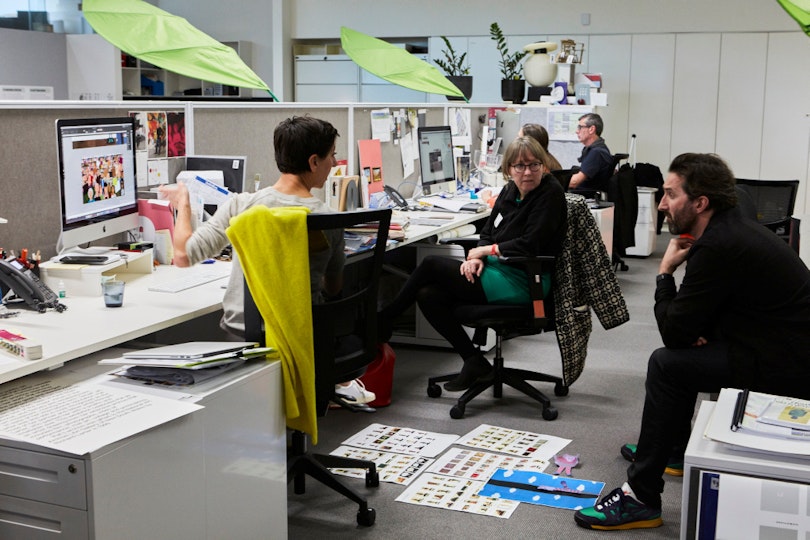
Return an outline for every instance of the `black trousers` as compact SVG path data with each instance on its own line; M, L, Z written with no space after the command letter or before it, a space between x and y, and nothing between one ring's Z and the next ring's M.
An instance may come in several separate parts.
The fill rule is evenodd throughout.
M436 331L441 334L464 359L477 355L478 351L463 327L454 317L454 309L463 304L480 304L488 302L479 278L473 283L468 282L460 273L461 261L447 257L431 255L424 258L410 276L395 299L380 312L379 316L387 321L392 321L416 301L424 315Z
M717 392L729 384L730 378L726 345L718 340L699 347L680 349L659 348L649 358L646 382L646 394L635 462L628 469L628 482L640 501L655 508L661 508L661 494L664 487L663 474L674 448L685 448L691 432L691 420L693 416L698 392Z

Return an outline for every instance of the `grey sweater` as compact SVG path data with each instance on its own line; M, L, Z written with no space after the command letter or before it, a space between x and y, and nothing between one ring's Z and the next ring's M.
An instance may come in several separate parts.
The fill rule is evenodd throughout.
M212 218L198 226L186 245L187 257L192 265L219 254L229 243L226 233L231 218L256 205L264 205L269 207L302 206L309 208L313 213L325 213L331 211L323 202L314 197L304 198L282 194L270 186L255 193L244 193L236 195L220 206ZM337 231L326 231L330 249L311 254L310 263L311 292L316 301L320 296L325 275L335 275L342 272L345 259L343 232ZM244 276L235 252L232 269L222 305L224 314L220 324L223 329L240 336L244 334ZM267 249L278 249L275 245ZM280 251L277 256L285 256ZM309 298L301 301L310 302Z

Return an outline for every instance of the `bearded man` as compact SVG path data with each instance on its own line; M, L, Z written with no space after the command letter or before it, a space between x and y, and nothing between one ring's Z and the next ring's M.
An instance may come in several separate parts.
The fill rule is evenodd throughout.
M646 393L638 444L622 446L622 454L633 462L628 469L628 481L593 506L574 513L577 524L590 529L611 530L661 526L661 494L664 485L663 474L673 462L673 450L686 448L698 392L717 392L727 386L810 400L810 271L782 239L738 210L734 175L724 161L716 155L687 153L673 159L658 209L665 214L672 237L660 264L656 284L654 312L664 347L653 352L648 363ZM681 286L677 289L673 273L686 262Z

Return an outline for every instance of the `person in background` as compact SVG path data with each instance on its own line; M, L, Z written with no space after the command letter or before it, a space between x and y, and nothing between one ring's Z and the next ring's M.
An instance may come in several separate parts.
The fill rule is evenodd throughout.
M173 238L174 262L177 266L186 267L218 255L229 243L226 233L231 218L257 205L272 207L289 206L304 206L314 213L324 213L332 211L310 191L322 188L335 162L335 142L339 134L329 122L311 117L292 117L281 122L274 130L275 161L281 174L275 184L253 193L242 193L230 198L220 206L212 218L193 229L191 208L188 190L183 183L160 186L160 193L171 202L177 213ZM312 302L321 302L325 296L334 296L341 291L345 258L343 230L327 231L328 249L310 254L310 273ZM227 333L241 338L244 334L244 277L238 260L234 260L226 292L223 299L223 317L220 325ZM376 400L374 393L365 389L359 380L339 385L335 390L358 405Z
M584 146L580 159L580 170L573 175L569 184L569 190L590 190L608 192L608 183L614 172L613 157L604 140L601 136L604 126L602 118L598 114L589 113L579 117L576 132L578 139Z
M698 392L714 393L727 386L810 400L810 271L785 241L738 210L734 175L722 159L715 155L687 153L676 157L671 164L658 210L665 213L672 237L660 264L656 284L654 313L665 346L653 352L649 360L640 433L626 481L594 506L575 512L575 523L588 529L609 530L656 527L661 525L661 495L664 485L662 476L672 459L673 448L686 448ZM686 264L680 288L675 287L674 271Z
M429 322L452 346L464 361L460 374L444 386L447 391L467 390L477 379L491 375L492 365L475 346L461 324L453 316L455 308L462 304L527 304L531 302L524 270L500 263L498 256L516 256L557 255L561 250L567 226L567 209L564 192L556 178L549 174L550 163L547 155L538 142L528 137L522 137L514 140L505 150L503 162L503 174L507 183L500 193L489 218L481 231L478 246L470 250L465 261L439 256L427 256L413 272L395 299L378 313L381 343L390 339L395 318L416 301ZM544 276L544 287L550 288L550 276Z
M548 151L549 141L549 136L546 128L539 124L533 123L527 123L522 126L518 133L518 137L530 137L536 140L547 154L549 159L549 167L551 171L559 170L563 169L558 160Z

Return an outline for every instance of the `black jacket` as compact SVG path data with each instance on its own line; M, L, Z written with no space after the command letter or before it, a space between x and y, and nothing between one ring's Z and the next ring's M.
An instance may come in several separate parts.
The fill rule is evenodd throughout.
M737 208L714 214L703 234L693 246L688 254L685 273L680 289L676 292L674 280L664 279L658 283L655 296L655 315L665 346L675 348L690 347L699 337L724 340L728 345L733 386L777 394L810 399L810 271L784 241L754 220L743 218Z

